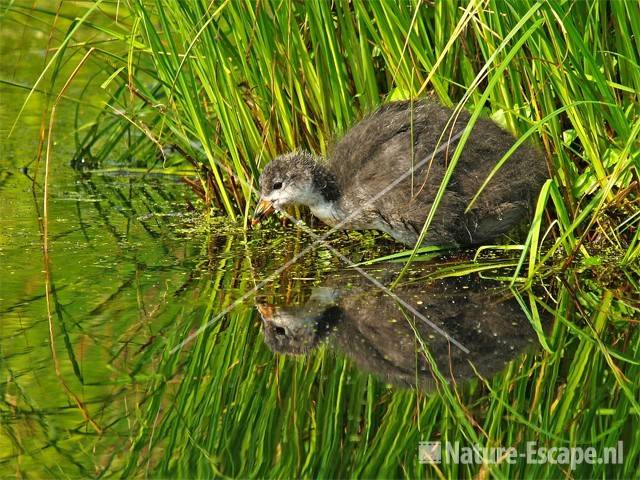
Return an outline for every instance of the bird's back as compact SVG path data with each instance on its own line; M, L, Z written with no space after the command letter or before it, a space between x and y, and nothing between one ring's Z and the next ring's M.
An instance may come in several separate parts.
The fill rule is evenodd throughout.
M347 212L362 208L362 213L353 226L378 224L375 228L385 231L404 243L412 244L417 238L457 145L457 140L447 146L448 140L463 130L469 119L469 114L463 110L453 122L453 111L433 101L408 102L404 101L387 104L355 125L334 148L330 156L330 163L343 193L344 208ZM518 208L509 212L522 216L523 198L529 205L531 193L538 190L544 180L544 162L541 155L529 146L521 146L496 174L469 214L463 215L464 210L497 162L515 142L513 137L489 120L481 119L474 126L429 230L428 243L474 244L503 232L503 220L484 221L496 211L503 205L518 201Z

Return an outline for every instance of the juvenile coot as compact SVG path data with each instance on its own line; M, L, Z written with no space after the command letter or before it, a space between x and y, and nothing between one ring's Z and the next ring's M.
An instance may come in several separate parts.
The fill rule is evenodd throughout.
M447 124L453 111L429 99L418 102L403 101L387 104L355 125L334 147L326 161L307 152L299 151L277 157L266 166L260 177L261 199L254 215L254 224L269 212L294 204L308 206L313 214L328 225L351 230L375 229L385 232L398 241L411 246L415 245L463 129L471 116L463 110L453 126ZM510 157L490 181L469 212L464 213L467 206L498 161L516 140L490 120L480 118L474 126L424 240L425 245L469 246L486 243L505 233L529 215L536 197L546 177L544 157L534 147L522 144ZM456 139L446 145L448 138Z

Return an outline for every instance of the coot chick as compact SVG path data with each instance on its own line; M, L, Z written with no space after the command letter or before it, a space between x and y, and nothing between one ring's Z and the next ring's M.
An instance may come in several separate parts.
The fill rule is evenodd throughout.
M462 111L454 125L446 127L453 111L429 99L417 102L401 101L387 104L355 125L331 151L327 161L303 151L296 151L276 158L266 166L260 177L261 199L254 215L254 224L273 210L279 210L288 205L306 205L314 215L328 225L351 230L375 229L385 232L398 241L414 247L426 219L460 135L470 118L469 112ZM546 177L544 157L533 147L522 144L498 171L467 213L465 209L497 162L516 141L513 137L488 119L479 119L474 126L424 240L424 245L470 246L486 243L507 232L531 213L534 201ZM445 146L451 136L457 140ZM438 141L445 130L443 141Z

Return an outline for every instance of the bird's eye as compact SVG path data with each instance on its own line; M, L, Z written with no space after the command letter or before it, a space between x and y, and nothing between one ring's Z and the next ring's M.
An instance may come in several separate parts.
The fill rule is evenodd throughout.
M279 182L274 182L272 188L273 190L277 190L281 188L282 186L282 182L278 181Z

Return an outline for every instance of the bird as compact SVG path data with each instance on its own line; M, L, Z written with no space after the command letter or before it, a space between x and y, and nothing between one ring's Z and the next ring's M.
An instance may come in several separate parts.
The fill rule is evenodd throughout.
M517 302L499 282L492 282L474 275L439 278L426 278L433 267L420 265L394 291L393 296L371 287L370 281L353 270L335 271L312 289L305 302L268 301L269 295L266 291L255 299L264 332L264 341L273 352L288 355L309 355L323 344L349 358L362 370L374 374L386 382L402 387L418 387L430 392L434 389L432 366L423 350L427 350L446 379L458 381L473 378L478 371L485 377L490 377L502 370L509 361L535 343L535 334L525 314ZM396 263L386 262L368 268L367 272L382 282L390 281L402 268ZM464 351L449 341L442 331L469 350ZM400 303L397 297L420 314L416 315ZM549 322L544 318L545 329Z
M326 159L303 150L297 150L277 157L267 164L259 177L260 199L252 219L253 226L275 210L280 211L291 205L308 206L312 214L326 224L337 229L382 231L401 243L412 247L416 246L458 142L471 117L468 111L462 110L457 114L434 99L429 98L417 101L397 101L388 103L366 117L354 126L331 148ZM468 247L487 243L508 232L531 214L538 194L547 177L545 157L537 147L523 142L497 171L469 208L470 203L498 162L516 142L516 138L488 118L479 118L472 128L421 244L454 247Z

